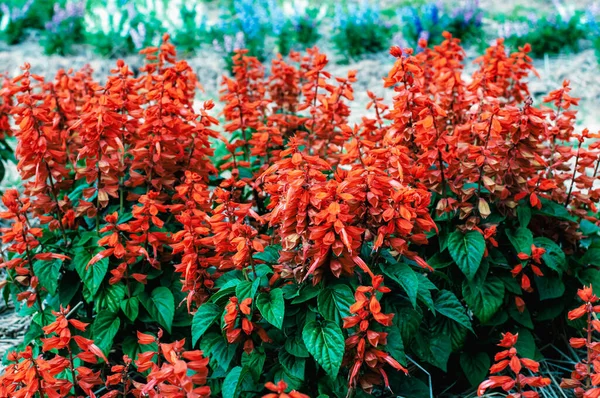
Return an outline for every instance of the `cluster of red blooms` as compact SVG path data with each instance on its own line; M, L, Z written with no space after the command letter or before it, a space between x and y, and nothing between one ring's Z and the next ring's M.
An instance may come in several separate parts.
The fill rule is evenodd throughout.
M251 353L254 349L254 343L251 335L255 334L259 337L261 341L267 343L272 341L263 328L251 320L254 315L251 298L246 298L240 303L236 296L229 298L229 303L225 306L224 325L224 329L226 333L226 338L229 343L235 343L244 340L244 352ZM239 317L239 326L238 324Z
M343 327L347 329L357 328L357 330L346 339L345 362L350 369L349 380L349 389L354 389L357 384L365 391L370 393L375 385L380 385L382 380L386 387L389 388L388 376L383 367L387 364L398 370L408 374L408 370L399 363L379 346L386 346L388 333L371 329L371 322L376 322L383 326L391 326L394 314L385 314L381 312L381 305L376 296L377 293L387 293L391 290L382 285L383 281L383 276L377 276L373 278L372 286L358 286L355 295L356 302L350 307L350 311L353 315L345 318Z
M585 348L587 354L585 359L576 364L570 379L563 379L560 386L566 389L573 389L577 398L595 398L600 397L600 343L593 340L593 331L600 332L600 322L596 314L600 313L600 305L597 304L598 298L593 292L591 286L578 290L577 294L584 304L568 313L568 318L572 321L584 317L586 318L585 337L571 338L569 342L571 346L576 349L581 349Z
M502 339L498 345L506 349L494 355L496 363L489 369L491 374L502 373L506 368L510 369L512 375L500 376L491 376L480 384L477 392L478 396L482 396L489 389L500 388L508 393L507 398L538 398L539 394L535 391L526 391L528 387L534 388L545 387L551 383L550 379L539 376L525 376L521 372L524 367L534 374L538 373L539 369L539 363L530 359L518 357L515 345L518 339L518 334L504 333Z
M384 364L406 370L378 346L385 345L387 333L371 329L374 323L389 327L393 314L383 314L375 294L388 291L361 256L361 248L370 244L375 260L382 249L411 260L426 271L431 267L410 247L424 243L437 227L428 210L435 195L438 217L455 211L462 221L461 228L478 231L495 247L496 225L486 221L492 209L511 214L522 200L539 209L547 198L564 205L573 214L586 219L600 198L600 189L594 184L600 163L600 144L581 145L592 133L574 133L576 99L569 96L568 82L545 99L556 109L534 108L524 79L533 71L527 47L508 56L501 39L477 61L480 66L469 81L462 79L464 54L458 40L446 33L442 44L415 53L395 47L390 50L396 60L383 85L395 91L391 106L369 91L370 114L353 127L348 122L356 72L333 78L326 68L328 59L316 49L273 60L269 75L262 64L242 50L233 57L233 77L224 77L222 93L225 138L217 133L212 101L194 107L197 79L190 65L175 58L175 50L166 35L160 47L144 50L147 62L138 77L120 60L104 85L94 81L90 70L59 72L53 82L32 74L26 64L20 77L4 79L0 91L0 135L11 130L8 115L14 117L18 166L25 188L23 199L12 189L2 199L7 210L0 217L14 223L1 231L9 251L18 254L1 265L15 271L21 293L16 297L43 310L35 261L69 261L67 254L48 252L40 242L45 226L59 237L53 246L68 251L81 230L97 231L102 249L87 265L88 270L108 258L110 285L125 283L131 298L130 286L147 284L151 274L171 267L179 275L190 313L219 290L215 281L225 272L236 270L245 276L256 271L255 255L274 243L283 246L268 289L279 280L314 283L362 272L372 279L372 287L359 287L345 328L358 328L346 342L351 389L358 385L369 392L377 384L388 384ZM118 395L117 386L128 395L208 397L206 360L199 351L184 351L182 340L168 345L147 335L140 335L140 344L158 344L159 349L119 361L106 382L94 370L78 367L72 381L90 396L91 388L107 382L110 397ZM73 369L73 360L55 356L50 365L29 350L12 358L19 363L2 380L2 388L25 397L31 388L65 392L75 386L54 378L56 369ZM253 302L232 297L225 310L225 334L230 343L244 341L244 350L252 352L255 342L271 340L257 322ZM508 348L494 372L509 365L518 379L493 376L482 388L541 386L545 379L523 377L520 366L537 369L533 362L515 357L515 336L507 334L501 345ZM56 316L61 328L48 331L65 337L49 337L58 350L68 350L64 312ZM579 238L568 221L547 227L546 237L557 231L575 241ZM150 372L145 383L128 379L130 364ZM285 393L285 383L265 386L276 396L304 397L298 392ZM530 269L539 276L540 249L532 248ZM530 279L518 265L513 271L527 292ZM84 356L99 355L90 340L79 346ZM227 154L213 164L211 146L221 145ZM575 135L579 144L574 148L568 143ZM27 369L44 369L42 375Z

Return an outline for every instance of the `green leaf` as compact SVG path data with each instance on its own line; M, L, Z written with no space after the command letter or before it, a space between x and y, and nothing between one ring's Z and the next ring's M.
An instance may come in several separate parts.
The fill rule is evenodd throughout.
M540 214L546 216L552 217L563 220L572 221L576 220L563 205L547 199L545 198L541 198L542 208L538 210L536 209L533 210L534 214Z
M580 262L585 265L591 265L600 266L600 248L597 243L593 243L584 254L581 258Z
M89 292L89 297L93 298L96 294L101 285L104 278L108 270L109 260L107 256L94 264L87 267L89 262L96 253L94 252L90 252L84 248L78 248L72 260L75 266L75 269L81 278L85 286Z
M450 234L448 241L448 248L451 256L465 275L468 280L472 280L480 266L485 250L485 241L482 235L476 231L469 231L464 234L460 231L457 230Z
M114 339L120 327L120 319L116 313L109 311L103 311L98 314L94 320L92 331L93 331L94 340L98 347L106 354L110 351Z
M127 355L131 358L137 358L138 354L151 351L154 352L158 351L158 346L156 342L149 344L139 344L138 340L136 335L130 335L125 336L123 341L122 346L123 353ZM146 334L152 334L151 332Z
M472 331L471 322L465 311L465 309L460 302L452 292L445 290L439 291L439 293L435 301L435 310L439 313Z
M192 345L195 346L197 341L198 341L213 323L217 322L222 312L221 308L215 304L207 302L201 305L198 309L194 315L192 323Z
M167 287L158 287L154 289L149 297L146 295L142 302L144 306L153 319L165 328L170 334L173 321L175 310L174 298L172 293Z
M222 398L235 398L239 397L242 391L242 387L243 383L245 377L248 373L247 369L239 366L235 366L231 371L229 371L223 382L222 389Z
M279 253L281 249L281 245L270 245L265 247L263 252L258 252L254 253L253 258L259 260L263 261L268 264L278 264L279 260Z
M514 348L516 348L519 356L535 360L536 353L537 349L534 338L532 334L528 329L521 328L517 330L519 336Z
M319 294L317 300L319 313L327 320L335 321L338 325L342 322L342 318L350 316L349 308L355 301L352 290L346 285L338 284L323 289Z
M462 291L463 297L469 308L473 313L482 323L486 323L491 320L502 305L504 297L504 284L499 278L492 276L487 279L481 286L475 286L467 281L463 281Z
M337 376L343 358L345 346L344 336L341 329L336 323L327 320L320 323L315 321L306 324L302 333L303 340L309 352L315 359L318 364L324 369L327 374L333 378Z
M263 347L255 347L255 349L249 354L245 352L242 354L241 361L242 366L249 371L255 381L258 382L263 372L264 365L266 357ZM280 353L285 352L284 350L280 350Z
M236 296L240 302L247 298L251 298L253 302L257 292L260 285L260 279L257 279L253 281L240 281L236 288Z
M562 278L547 274L542 277L534 276L534 280L536 284L538 293L540 297L540 300L546 300L555 298L562 297L565 291L565 287Z
M408 264L395 262L395 263L383 266L382 268L383 272L401 286L407 294L410 301L414 308L416 304L419 288L419 280L415 272Z
M432 297L431 290L437 290L437 287L424 275L419 273L417 276L419 281L418 288L418 294L417 296L419 301L426 305L431 311L435 310L434 306L434 302Z
M521 227L528 227L530 221L532 216L530 207L525 203L520 203L518 207L517 208L517 216Z
M304 343L304 342L300 336L296 334L295 336L290 336L285 340L284 347L287 352L297 357L304 358L308 358L310 355Z
M508 238L511 243L515 249L517 253L525 253L531 256L531 246L533 243L533 236L531 231L527 228L524 227L520 227L515 230L506 229L505 231Z
M95 311L100 312L103 310L108 310L116 313L119 311L121 302L125 296L127 290L125 285L121 282L112 285L105 281L98 290L94 302Z
M256 300L256 304L261 314L265 319L268 322L279 329L281 329L285 313L285 303L283 297L283 291L279 288L273 289L268 293L261 293Z
M278 356L279 362L288 374L299 379L303 380L305 376L305 366L306 360L303 358L299 358L292 355L285 350L280 350Z
M542 259L547 266L551 269L559 273L560 275L567 270L568 266L565 254L561 248L553 241L547 238L543 237L537 237L533 240L533 244L537 247L542 247L547 251L542 255Z
M411 347L420 358L439 368L445 372L447 371L447 363L452 350L452 345L450 336L442 334L438 334L432 335L426 331L416 334L415 344Z
M486 377L491 364L489 356L483 352L471 353L463 352L460 357L460 364L463 371L472 386L478 386Z
M139 312L139 300L136 296L122 301L120 306L123 312L132 322L136 320L138 316Z
M407 361L402 337L400 329L397 325L393 325L388 329L387 344L385 347L388 353L395 359L400 363L405 366L407 365Z
M302 286L301 285L298 295L292 300L292 304L298 304L303 303L312 299L318 296L322 289L318 286L315 286L311 284L306 284Z
M532 330L534 327L529 311L526 307L522 313L517 308L514 300L508 308L508 312L511 318L513 318L517 322L522 325Z
M208 333L203 335L200 343L200 347L204 354L210 358L210 366L212 370L216 370L220 369L223 371L227 371L231 362L235 356L239 344L229 344L221 334L213 333Z
M44 261L38 260L33 262L33 267L35 275L37 276L42 287L46 288L50 295L54 295L58 286L60 272L62 264L62 260L55 259L50 261Z
M588 286L592 285L594 293L598 296L600 296L600 270L595 267L590 267L580 271L578 274L578 278L583 285Z

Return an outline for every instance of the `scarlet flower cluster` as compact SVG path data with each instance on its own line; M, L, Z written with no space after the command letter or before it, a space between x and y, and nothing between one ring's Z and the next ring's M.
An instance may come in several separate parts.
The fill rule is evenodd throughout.
M506 349L497 353L494 358L496 362L490 369L490 373L494 374L503 372L507 367L512 372L512 376L491 376L480 384L477 392L478 396L482 396L489 388L500 388L508 393L507 398L538 398L539 394L535 391L527 391L526 387L545 387L551 383L551 379L538 376L526 376L521 373L523 367L527 369L534 374L538 373L539 369L539 363L530 359L518 357L516 348L514 347L518 339L518 334L512 334L507 331L498 345Z
M588 286L578 290L577 296L585 303L575 309L570 311L568 315L569 320L575 320L586 316L586 327L583 329L585 337L574 337L569 340L569 345L575 349L580 349L585 348L587 357L576 364L570 378L561 379L561 388L572 389L577 397L591 398L600 396L600 351L600 343L593 339L593 331L600 332L600 322L595 314L600 313L600 305L596 304L599 298L593 293L592 286Z
M563 280L595 271L594 259L585 264L565 258L582 253L583 223L591 241L598 224L600 145L589 131L575 130L575 99L567 82L544 100L548 107L535 107L525 79L534 72L528 46L508 55L502 39L477 60L477 71L467 80L463 75L465 53L458 40L445 32L443 43L430 49L423 41L417 51L393 47L394 65L382 82L394 94L391 104L369 90L366 114L355 124L349 122L357 71L336 78L327 71L328 59L317 48L274 58L269 69L242 49L235 54L231 76L224 76L219 99L224 103L222 132L211 99L201 104L194 102L199 84L193 69L177 57L167 34L159 47L143 50L146 61L138 76L119 60L104 84L95 81L89 68L59 72L52 81L32 73L26 64L18 77L4 78L0 89L0 136L16 136L18 166L24 191L7 190L0 217L12 224L0 228L7 255L1 265L9 276L3 286L16 302L26 301L37 329L32 329L33 343L9 357L13 363L0 379L0 395L210 397L211 390L236 394L249 385L267 398L316 396L346 378L348 390L382 393L407 373L389 343L390 330L414 346L420 361L445 370L427 337L457 352L471 336L467 331L487 326L492 316L515 305L523 318L537 301L532 284L547 277L565 292ZM522 366L536 373L537 362L516 356L517 335L505 333L493 374L510 369L514 376L493 375L478 388L480 395L489 388L501 388L513 397L537 397L528 387L544 387L548 380L538 376L524 376ZM578 367L572 381L564 382L580 391L594 378L590 368ZM413 316L413 325L400 331L393 314L404 303ZM582 297L586 303L573 317L596 313L589 290ZM313 386L301 380L328 380Z

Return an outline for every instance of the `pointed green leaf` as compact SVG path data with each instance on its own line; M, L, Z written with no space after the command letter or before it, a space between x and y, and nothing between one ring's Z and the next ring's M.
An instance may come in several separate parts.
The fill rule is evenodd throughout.
M283 291L279 288L273 289L268 293L261 293L256 300L256 304L262 316L271 324L279 329L282 327L285 310L285 305L283 297Z
M167 287L158 287L153 290L150 296L146 296L142 302L144 306L153 319L166 329L170 334L173 321L175 310L174 298L172 293Z
M198 309L194 315L192 322L192 345L195 346L197 341L199 340L210 326L217 321L222 313L221 308L215 304L207 302L201 305Z
M482 323L486 323L491 320L502 305L504 297L504 284L499 278L492 276L487 279L484 283L479 286L475 286L467 281L463 282L462 290L463 298L473 313Z
M323 289L319 294L317 300L319 311L324 318L335 322L341 324L343 318L350 316L349 308L355 301L353 293L351 289L347 285L337 284Z
M306 324L303 330L302 336L307 349L319 365L324 369L327 374L333 378L337 376L343 358L345 346L344 336L339 326L335 323L331 321L324 321L320 323L315 321Z
M472 280L480 266L485 250L485 241L482 235L476 231L469 231L463 234L462 232L458 230L449 235L448 244L448 248L451 256L468 280Z
M465 311L465 309L460 302L452 292L445 290L439 291L439 293L435 301L435 310L439 313L472 331L471 322Z

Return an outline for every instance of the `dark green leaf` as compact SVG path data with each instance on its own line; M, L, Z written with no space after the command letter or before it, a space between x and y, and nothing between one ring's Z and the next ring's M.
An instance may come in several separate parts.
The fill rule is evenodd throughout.
M523 312L521 312L517 309L516 305L513 301L508 308L508 312L511 318L518 322L520 324L532 330L534 327L528 308L524 308Z
M339 326L335 323L331 321L324 321L320 323L315 320L305 325L302 334L303 340L309 352L315 359L318 364L324 369L327 374L333 378L337 376L343 358L345 346L344 336Z
M528 227L530 221L532 216L530 207L525 203L521 203L517 208L517 214L520 226L523 227Z
M264 319L271 324L281 330L285 313L285 305L283 297L283 291L279 288L271 290L269 293L261 293L256 300L256 305Z
M467 281L463 281L462 291L463 297L469 308L478 319L483 323L487 323L492 319L503 303L504 293L504 284L499 278L492 276L486 280L481 286L475 286Z
M73 260L75 267L75 269L80 276L85 286L89 293L89 297L93 299L95 295L100 287L108 269L109 262L109 258L106 257L88 267L88 263L96 253L94 252L90 252L84 248L76 250Z
M152 318L166 329L170 334L173 321L175 310L174 298L172 293L167 287L157 287L152 292L150 296L143 296L142 303Z
M478 386L486 377L491 364L489 356L483 352L471 353L463 352L460 357L460 364L463 371L472 386Z
M132 322L136 320L138 316L139 310L139 300L136 296L131 298L123 300L120 305L123 312Z
M537 247L542 247L547 251L542 255L542 259L547 266L551 269L559 273L560 275L567 270L568 266L565 254L561 248L553 241L547 238L543 237L537 237L533 240L533 244Z
M242 387L245 377L248 373L248 369L237 366L230 371L228 373L223 382L222 389L222 398L235 398L239 397L242 391Z
M279 363L282 365L286 372L292 376L302 380L305 378L305 366L306 360L303 358L299 358L292 355L285 350L280 350L278 356Z
M565 287L563 282L561 278L554 275L547 274L542 277L534 276L534 280L541 300L546 300L555 298L562 297L565 291Z
M98 314L94 320L92 329L95 343L98 347L102 349L105 354L108 354L112 346L114 338L119 330L120 324L120 320L118 316L115 312L107 311L103 311Z
M33 266L35 274L38 278L40 283L43 287L47 289L50 295L54 295L56 291L58 285L61 267L62 265L62 260L55 259L50 261L42 261L40 260L34 261Z
M435 310L439 313L463 326L472 331L471 322L466 313L464 308L460 302L452 292L445 290L439 291L439 293L435 301Z
M254 303L256 293L260 285L260 279L257 279L253 281L241 281L237 284L236 289L236 296L240 302L247 298L251 298Z
M395 263L382 266L383 272L401 286L407 294L409 299L413 306L416 306L417 297L419 289L419 281L416 274L408 264L396 262Z
M564 206L560 204L545 198L541 198L542 208L533 210L534 214L540 214L546 216L552 217L563 220L571 221L575 221L575 219Z
M464 234L458 230L449 235L448 246L450 254L468 280L472 280L480 266L485 250L485 241L482 235L476 231L469 231Z
M387 342L386 349L389 354L396 360L400 363L405 366L407 365L407 361L405 353L403 341L400 329L397 325L392 325L388 330Z
M278 264L279 260L279 253L281 249L281 245L270 245L265 247L263 252L258 252L254 253L253 258L259 260L261 260L268 264Z
M202 336L200 343L200 347L204 354L210 358L210 366L212 370L216 370L220 369L224 371L228 369L231 362L235 356L238 346L237 344L229 344L221 334L213 333L207 333Z
M515 231L508 229L505 231L508 238L515 249L517 254L519 253L523 253L531 255L531 246L533 243L533 236L531 231L527 228L523 227L519 227Z
M319 294L317 300L319 311L324 318L335 322L341 325L342 318L350 316L349 308L355 301L352 290L346 285L336 284L323 289Z
M287 352L297 357L304 358L308 358L310 355L302 339L299 335L293 335L295 336L290 336L285 340L284 347Z
M195 346L197 341L199 340L210 326L218 320L222 312L220 307L213 303L203 303L198 309L194 315L192 323L192 345Z

